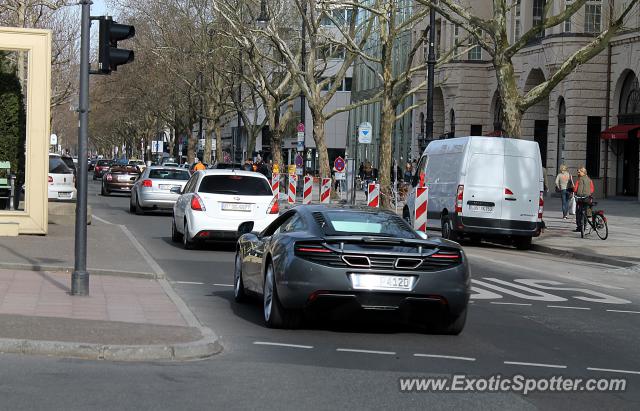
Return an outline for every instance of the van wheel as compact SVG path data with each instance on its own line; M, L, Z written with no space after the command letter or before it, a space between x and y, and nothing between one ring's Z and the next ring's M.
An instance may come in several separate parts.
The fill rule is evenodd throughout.
M515 245L518 250L528 250L531 248L532 242L532 238L530 237L516 237L514 240Z
M441 225L442 237L449 240L454 241L458 241L459 237L457 233L455 233L453 229L452 224L448 216L443 216L441 221Z

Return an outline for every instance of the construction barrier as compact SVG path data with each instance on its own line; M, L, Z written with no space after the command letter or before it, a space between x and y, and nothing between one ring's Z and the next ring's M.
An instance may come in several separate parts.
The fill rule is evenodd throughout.
M367 187L368 188L367 193L367 203L369 207L379 207L380 203L380 185L376 183L369 183Z
M414 229L418 231L426 232L427 222L428 191L428 187L417 187L416 190L415 206L414 215Z
M312 196L313 178L310 176L305 176L304 178L303 193L303 198L302 200L303 204L311 204L312 200Z
M322 178L321 182L320 191L320 203L326 204L330 203L331 191L331 179L329 178Z
M279 173L272 173L271 185L274 195L278 194L279 192L280 181L280 177Z
M289 177L288 188L288 203L293 205L296 201L296 196L297 176L290 173Z

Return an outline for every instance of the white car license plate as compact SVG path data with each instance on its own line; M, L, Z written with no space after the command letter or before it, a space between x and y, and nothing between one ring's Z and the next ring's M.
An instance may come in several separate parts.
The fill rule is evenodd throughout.
M131 177L129 176L118 176L117 180L120 181L124 182L129 181Z
M480 212L489 213L493 212L494 207L492 206L486 206L474 205L470 205L469 207L470 211L475 212Z
M72 193L70 192L58 192L58 198L63 199L71 199L72 197Z
M396 276L369 274L350 274L351 283L354 289L365 290L397 290L410 291L413 287L414 277L410 276Z
M161 184L157 187L162 190L170 190L174 187L173 185L165 184Z
M250 212L251 210L251 204L243 203L222 203L222 207L221 207L223 211L237 211Z

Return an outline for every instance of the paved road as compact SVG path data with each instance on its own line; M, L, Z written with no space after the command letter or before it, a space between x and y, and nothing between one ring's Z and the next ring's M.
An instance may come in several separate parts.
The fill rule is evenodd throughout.
M8 356L2 357L0 395L8 408L32 407L38 399L42 408L178 408L182 409L223 408L336 408L374 409L439 407L524 409L529 408L637 408L640 398L640 352L637 348L640 321L639 272L590 263L582 263L531 252L526 253L498 246L465 247L471 263L475 291L466 329L459 337L426 335L394 323L392 319L366 318L335 324L309 324L302 330L270 330L263 326L259 303L240 306L232 302L233 245L212 245L202 250L185 250L170 241L170 215L157 214L141 216L128 214L128 196L99 197L97 185L92 184L90 201L95 216L113 223L126 225L168 275L175 288L203 323L222 335L225 352L211 360L182 364L119 364ZM584 378L627 377L628 392L612 394L575 393L571 394L537 393L524 396L512 393L490 394L399 393L399 377L450 375L454 373L483 376L524 374L528 377L549 377L555 375Z

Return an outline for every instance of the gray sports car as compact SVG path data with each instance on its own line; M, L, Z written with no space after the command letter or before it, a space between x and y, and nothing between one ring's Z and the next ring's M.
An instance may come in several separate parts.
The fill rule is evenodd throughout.
M253 222L240 224L234 272L234 292L236 301L243 302L249 293L262 296L265 322L269 328L292 328L299 325L303 312L317 310L349 313L351 309L362 310L398 311L407 322L426 324L429 330L445 334L459 334L464 327L470 293L470 275L466 255L457 243L441 239L429 239L413 230L404 219L388 211L372 209L312 205L296 207L285 212L261 233L252 233Z

